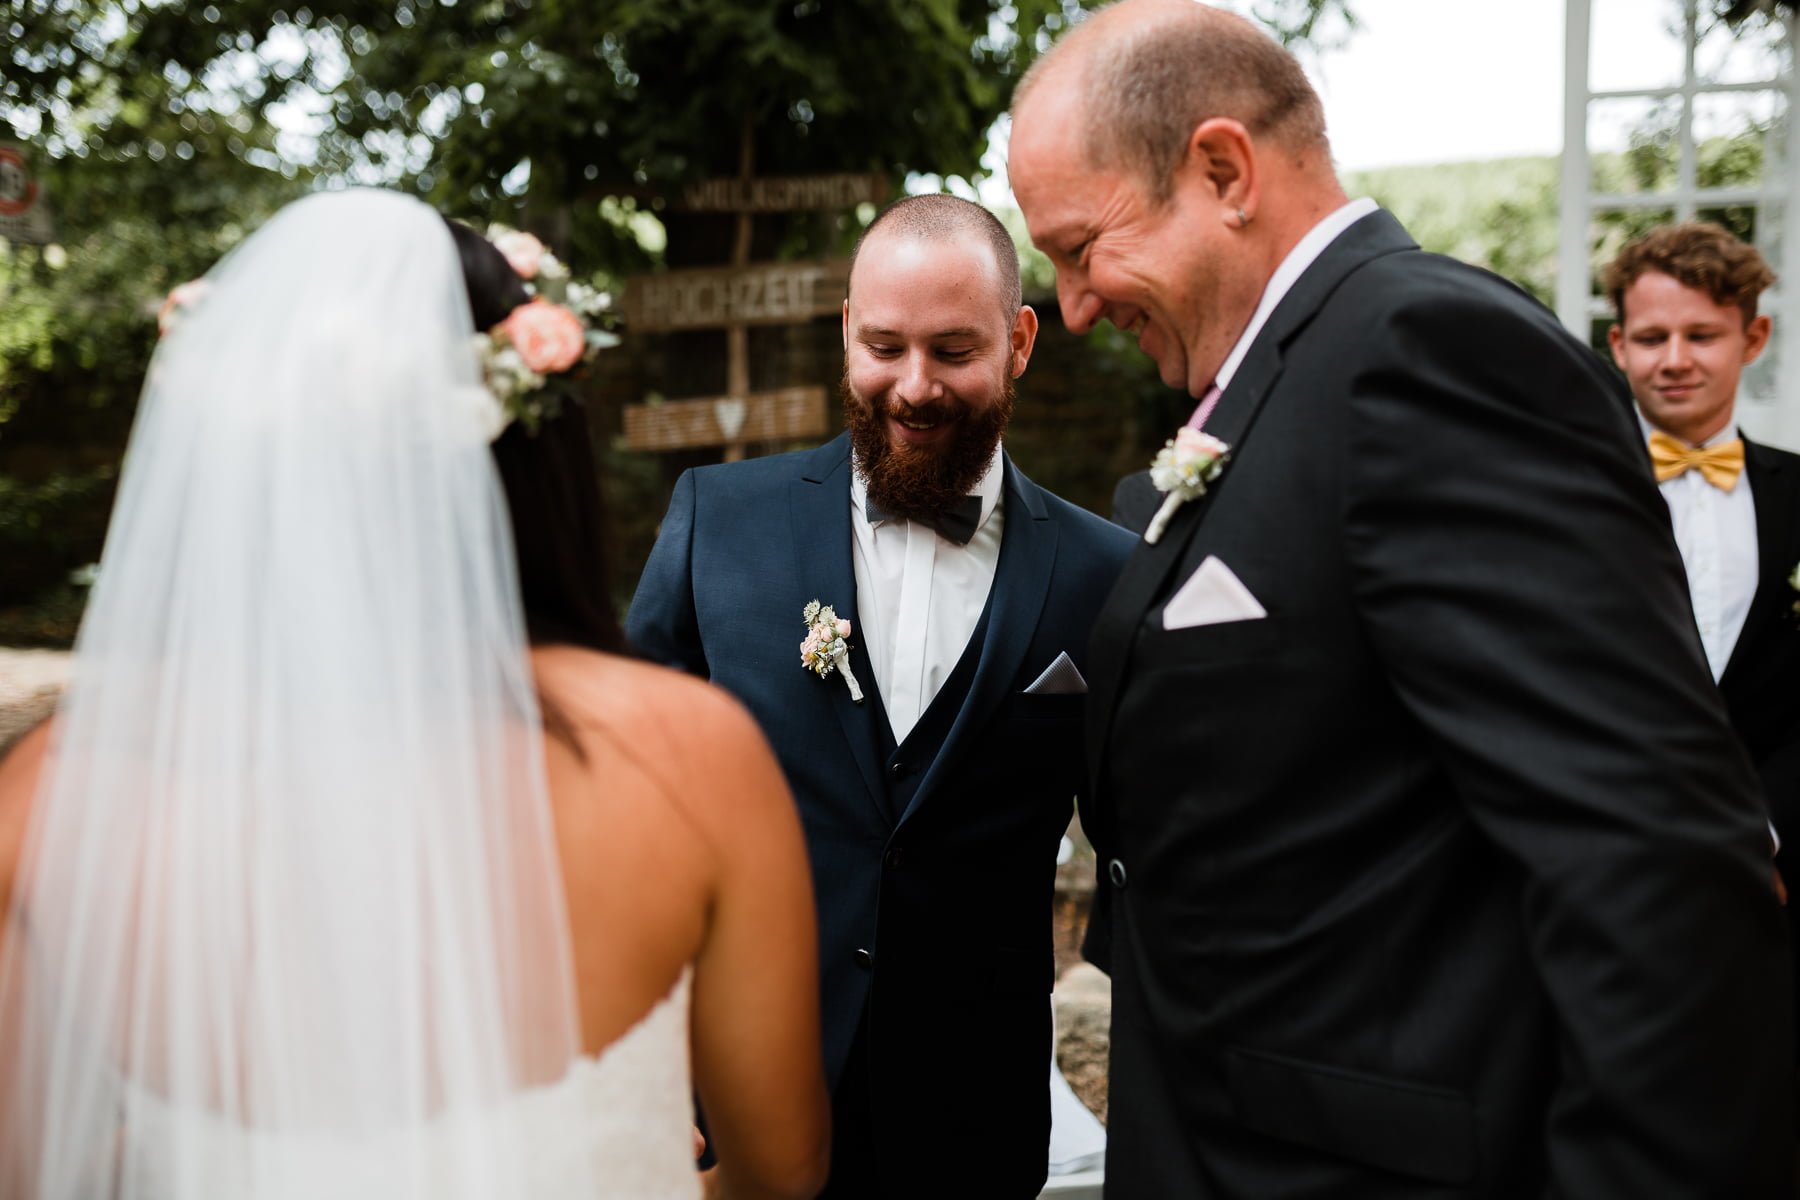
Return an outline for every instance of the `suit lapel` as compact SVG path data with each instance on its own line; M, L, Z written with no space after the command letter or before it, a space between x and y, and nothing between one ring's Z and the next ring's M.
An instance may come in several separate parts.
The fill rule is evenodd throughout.
M1262 405L1281 374L1285 347L1305 328L1345 278L1363 264L1382 255L1419 248L1394 217L1379 210L1357 221L1329 244L1278 303L1221 396L1205 430L1225 442L1236 459L1251 434ZM1180 507L1157 544L1140 543L1111 594L1093 633L1089 658L1095 669L1087 729L1088 760L1092 774L1090 795L1098 795L1104 750L1135 637L1144 617L1178 565L1187 557L1187 550L1218 494L1229 486L1235 464L1228 460L1224 471L1203 496Z
M818 599L861 628L852 549L848 436L841 435L804 458L799 475L790 483L789 514L796 572L805 600ZM887 818L874 720L882 719L872 666L860 636L851 640L850 664L867 699L860 706L852 701L845 683L834 675L817 682L830 687L830 704L865 783L871 804ZM796 607L794 624L796 653L804 632Z
M968 695L901 819L909 817L949 772L990 713L1000 703L1019 670L1046 601L1059 538L1057 523L1049 517L1035 486L1006 458L1004 462L1006 507L1001 550L989 599L987 635L977 650L979 657Z
M1796 565L1794 508L1800 503L1800 483L1779 456L1745 438L1746 474L1751 487L1758 546L1758 581L1749 612L1719 681L1724 688L1742 668L1741 664L1753 655L1760 631L1768 627L1793 600L1793 590L1787 582Z

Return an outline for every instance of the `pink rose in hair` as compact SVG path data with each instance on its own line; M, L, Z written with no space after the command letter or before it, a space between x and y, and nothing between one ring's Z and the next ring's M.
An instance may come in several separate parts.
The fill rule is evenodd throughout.
M159 335L166 336L177 324L183 312L194 307L204 295L207 287L205 279L196 279L179 284L169 292L157 314Z
M581 359L586 348L585 331L578 317L569 310L541 299L534 299L514 309L497 327L517 350L529 369L541 375L566 371Z
M528 232L510 231L496 239L495 244L517 275L526 280L534 278L538 273L540 264L545 248L540 240Z

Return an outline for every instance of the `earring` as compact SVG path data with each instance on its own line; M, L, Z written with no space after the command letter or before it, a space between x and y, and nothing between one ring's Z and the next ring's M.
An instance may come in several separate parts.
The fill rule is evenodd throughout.
M1249 224L1250 218L1240 206L1234 211L1238 222L1238 226L1241 230Z

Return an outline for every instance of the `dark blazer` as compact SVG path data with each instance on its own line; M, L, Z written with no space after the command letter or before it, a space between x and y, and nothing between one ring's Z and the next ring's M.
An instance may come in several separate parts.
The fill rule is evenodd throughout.
M1421 251L1387 213L1355 223L1307 270L1272 314L1207 426L1233 449L1223 476L1130 561L1094 632L1088 738L1097 781L1082 819L1107 868L1114 1003L1107 1180L1111 1200L1177 1197L1759 1197L1792 1194L1789 988L1783 915L1772 896L1760 791L1704 664L1666 511L1608 373L1541 306L1496 277ZM1218 556L1268 611L1264 619L1165 630L1162 607L1207 556Z
M1771 814L1784 846L1800 847L1800 615L1794 610L1800 594L1789 581L1800 561L1800 455L1745 440L1746 472L1755 506L1760 576L1749 613L1719 682L1734 726L1762 777ZM1788 874L1800 875L1791 864L1800 861L1799 849L1782 857Z
M1162 502L1162 494L1157 491L1151 481L1149 471L1145 469L1123 477L1115 487L1112 504L1112 521L1135 534L1142 535Z
M819 678L800 666L803 605L817 598L860 627L852 553L848 439L841 437L817 450L692 471L682 474L628 616L627 635L646 656L712 679L749 706L783 765L804 822L818 903L824 1058L835 1087L864 1017L862 1074L876 1106L873 1175L895 1194L917 1195L954 1160L958 1184L986 1197L1032 1197L1045 1180L1048 1138L1049 993L1053 980L1051 912L1057 846L1086 780L1081 735L1085 695L1024 695L1039 674L1066 650L1085 677L1091 625L1132 544L1123 531L1035 486L1007 461L1002 546L986 612L957 670L903 744L895 747L865 649L853 635L851 662L868 702L854 705L840 677Z

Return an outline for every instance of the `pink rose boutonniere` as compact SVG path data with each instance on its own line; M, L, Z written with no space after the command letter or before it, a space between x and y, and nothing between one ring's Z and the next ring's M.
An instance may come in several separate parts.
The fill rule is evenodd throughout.
M1156 544L1181 505L1206 493L1207 485L1219 477L1229 456L1229 446L1218 438L1186 426L1157 453L1150 470L1152 484L1166 496L1144 534L1147 543Z
M822 678L835 671L844 678L854 703L862 703L863 694L848 662L848 639L852 632L851 622L837 617L831 606L822 606L816 598L804 607L803 618L809 631L800 648L802 665Z

